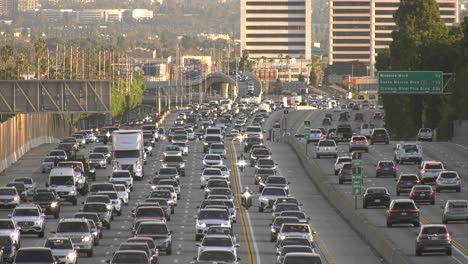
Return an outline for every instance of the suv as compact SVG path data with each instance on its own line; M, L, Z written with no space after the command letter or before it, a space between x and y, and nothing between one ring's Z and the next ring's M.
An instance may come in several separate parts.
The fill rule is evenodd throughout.
M221 226L231 228L231 219L229 211L221 209L200 209L198 215L194 217L196 219L195 234L195 240L198 241L205 235L207 229L211 226Z
M54 257L58 262L66 264L76 264L78 256L76 250L76 248L72 241L69 237L49 237L44 244L44 248L50 248Z
M412 188L416 185L421 184L420 178L415 174L401 174L398 179L395 179L396 183L396 193L398 197L401 193L410 192Z
M412 200L416 203L419 202L423 202L421 203L427 202L433 205L435 204L435 192L433 191L431 186L427 185L414 185L409 195Z
M468 222L468 200L448 200L445 205L441 205L441 207L444 211L443 212L442 221L445 225L446 224L450 221L464 221Z
M386 213L386 223L387 227L392 227L393 224L412 224L416 227L420 227L420 213L418 208L413 200L407 199L397 199L391 201L390 205Z
M55 219L59 218L60 210L60 200L58 196L55 193L51 192L38 192L40 193L35 193L32 199L32 203L33 203L41 207L45 214L54 215Z
M387 160L382 160L378 162L376 169L376 178L380 177L381 176L391 176L395 178L396 178L397 174L397 169L393 161Z
M427 141L432 141L433 139L433 133L431 129L429 128L420 128L418 132L417 137L418 141L429 140Z
M397 144L395 148L394 149L394 160L395 160L397 164L403 164L403 162L407 161L416 163L417 164L421 164L423 155L422 151L422 147L419 143L415 143L403 142L398 144Z
M94 238L91 232L91 228L90 227L87 219L81 218L66 218L59 221L56 232L51 232L60 237L69 237L72 241L74 245L79 247L79 252L86 252L88 257L92 257L94 252Z
M42 212L39 206L32 204L25 204L15 208L10 216L15 223L20 229L21 233L33 233L37 234L40 238L44 237L45 229L45 216Z
M112 183L116 184L119 183L125 184L132 192L133 190L133 178L131 174L128 170L115 170L111 173L113 174L109 176L109 182Z
M320 140L317 145L316 150L316 158L319 159L323 156L327 155L332 156L335 158L337 158L338 154L337 150L337 146L334 140L324 139L326 140Z
M158 249L165 251L166 255L172 255L172 231L168 229L166 222L151 221L149 222L142 222L138 227L135 233L135 237L148 237L152 238Z
M21 237L20 229L15 223L13 220L9 219L0 219L0 235L10 236L13 242L17 247L18 249L21 245L20 244L20 235Z
M280 187L270 187L266 186L262 191L259 197L259 207L258 211L263 213L266 208L272 208L275 202L278 198L282 198L287 197L287 194L284 188Z
M111 205L110 208L108 205L104 203L92 202L90 203L85 203L82 210L80 211L87 213L94 213L98 214L99 218L102 223L103 226L106 226L107 230L111 228L111 220L113 219L112 212L113 209Z
M206 153L207 153L209 149L211 144L216 143L223 143L223 140L221 135L206 135L204 144L203 148L203 152Z
M346 181L351 181L352 179L352 163L346 162L344 163L343 163L340 170L338 174L339 178L339 184L343 184Z
M385 128L374 128L371 133L370 136L370 144L373 145L373 144L378 142L382 143L389 144L390 139L387 131Z
M361 135L356 135L358 136L352 136L350 141L349 144L349 152L353 152L355 150L361 150L367 152L368 152L368 141L366 137Z
M428 252L436 251L440 251L448 255L452 255L452 249L451 236L446 225L438 224L430 224L426 225L422 225L419 231L419 233L416 239L416 247L415 252L417 256L421 256L423 252L430 251Z
M177 169L181 176L185 176L185 162L181 156L166 156L162 159L164 160L160 160L162 163L162 167L174 167Z
M11 207L13 208L17 206L21 203L21 199L15 187L0 187L0 207Z
M366 190L363 197L363 207L364 209L368 208L369 205L375 206L379 206L384 205L382 206L388 207L390 203L390 195L386 188L384 187L370 187L366 189Z
M455 189L457 193L461 191L461 179L457 172L455 171L444 171L439 173L439 175L436 180L436 192L439 192L444 189Z
M352 161L352 157L350 156L339 156L341 157L337 157L335 162L334 165L334 174L337 175L338 175L339 171L340 171L343 164L343 163L347 162L351 163Z
M425 161L419 166L420 170L418 173L420 178L423 183L427 184L431 183L435 183L436 179L440 173L444 171L445 170L445 166L442 162L432 161Z
M18 250L18 251L13 262L18 264L23 263L28 264L33 263L37 263L39 259L41 264L55 264L56 262L52 253L52 251L50 248L36 247L26 247Z
M346 142L351 140L353 134L351 126L348 124L340 124L342 125L338 125L335 134L335 140L338 142ZM340 116L340 120L342 119L341 115L343 115L346 113L342 113Z

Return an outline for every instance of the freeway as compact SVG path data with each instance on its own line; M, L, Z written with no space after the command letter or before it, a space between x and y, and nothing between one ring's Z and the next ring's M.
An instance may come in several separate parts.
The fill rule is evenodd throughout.
M385 209L362 209L361 199L359 199L358 209L366 216L370 223L383 231L404 253L412 263L468 263L468 232L467 223L448 223L448 228L453 233L454 245L453 256L427 255L420 257L415 257L415 240L418 229L407 226L396 226L392 228L387 228L385 222ZM436 205L420 205L422 224L435 223L442 223L442 210L439 206L449 199L468 199L468 183L464 175L468 175L467 167L468 147L447 142L423 142L423 160L433 160L446 162L447 169L458 171L462 178L462 189L461 193L449 192L436 193ZM364 187L379 186L386 187L391 194L392 199L405 198L406 194L396 197L395 188L395 181L391 178L375 178L376 163L380 160L393 160L393 148L397 142L391 141L389 145L369 145L369 153L363 154L363 167ZM326 113L332 113L334 122L327 128L336 127L339 113L334 113L330 110L320 110L318 111L292 111L288 117L288 129L293 134L302 134L303 120L310 120L312 128L322 127L321 122ZM337 177L333 172L334 158L314 159L320 168L322 176L327 178L329 184L335 185L352 202L351 185L339 185ZM396 166L398 173L418 173L417 165L405 164ZM339 155L349 154L347 144L339 144ZM364 120L371 120L374 110L360 110L365 115ZM309 144L308 148L311 156L315 157L314 144ZM351 124L355 132L360 123L354 120ZM352 111L351 115L353 119L357 111Z

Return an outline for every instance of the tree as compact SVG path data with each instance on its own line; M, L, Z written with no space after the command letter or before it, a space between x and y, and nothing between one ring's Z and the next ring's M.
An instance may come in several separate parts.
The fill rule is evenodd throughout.
M315 87L322 83L323 82L324 72L324 68L323 64L322 59L321 57L316 57L312 58L311 63L306 65L310 69L309 80L309 84Z
M14 50L13 50L12 46L8 45L4 45L0 50L0 55L2 63L3 77L4 79L8 79L7 75L7 71L8 63L13 55Z
M242 50L242 55L239 62L239 68L242 69L243 72L251 72L253 67L252 68L252 63L249 59L249 54L248 50Z
M42 38L41 38L34 40L34 47L36 56L37 78L40 79L41 77L42 70L41 65L42 67L41 61L45 60L44 59L45 54L47 53L47 49L46 40Z

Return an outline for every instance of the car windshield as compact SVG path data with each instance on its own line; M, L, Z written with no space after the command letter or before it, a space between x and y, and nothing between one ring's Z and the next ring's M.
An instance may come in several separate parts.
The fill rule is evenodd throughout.
M68 239L48 239L45 244L46 249L47 248L54 249L73 249L73 247L71 241Z
M225 149L225 146L221 144L213 144L209 147L212 149Z
M154 191L151 193L151 197L167 198L171 198L171 193L168 191Z
M205 159L208 160L219 160L222 158L218 155L206 155Z
M312 248L310 247L285 247L281 252L282 257L288 253L294 252L309 253L314 253ZM309 263L308 261L307 263Z
M333 147L335 146L335 142L333 141L328 140L326 141L320 141L319 144L320 147Z
M25 187L23 183L13 182L9 183L5 186L10 187L14 187L18 190L17 191L21 193L22 192L25 190Z
M109 151L107 148L103 147L98 147L94 148L93 152L98 153L108 153Z
M201 253L198 259L201 261L223 262L231 262L235 261L235 257L233 253L229 251L205 251Z
M64 156L65 154L64 155L63 151L51 151L49 154L49 156Z
M205 239L204 237L202 244L203 246L212 247L231 247L233 246L232 239L227 237L206 237Z
M89 232L89 228L87 223L85 222L62 222L61 224L60 222L57 228L57 233L87 233Z
M74 215L74 218L83 218L92 220L96 223L100 222L99 217L97 214L89 213L78 213Z
M55 162L55 157L46 157L48 158L44 158L43 162Z
M269 151L265 149L258 149L254 150L253 154L256 155L268 156L269 155Z
M351 163L352 161L352 159L350 158L340 158L338 161L338 163L346 163L344 162Z
M150 254L148 246L147 247L146 243L125 243L120 245L119 250L137 250L146 252L148 255Z
M407 153L418 153L418 147L415 145L407 145L403 146L403 148L406 154Z
M166 235L169 233L166 225L164 224L140 224L137 234L147 234Z
M173 144L177 146L182 148L185 147L186 147L186 143L184 142L174 142Z
M114 200L119 199L118 194L115 192L111 192L107 193L102 193L107 196L112 200Z
M136 150L132 151L117 151L113 152L113 155L114 159L129 158L140 158L140 151Z
M271 166L274 165L274 161L270 159L260 159L259 161L258 159L258 164L262 166L269 165Z
M35 208L30 208L32 209L26 208L18 208L14 210L13 215L14 216L39 216L39 210Z
M291 225L287 224L282 226L282 232L290 232L305 233L309 233L309 229L308 226L304 225Z
M282 246L293 245L299 245L310 246L310 242L306 239L308 238L298 238L290 237L292 238L287 238L282 242Z
M305 213L295 210L297 211L285 211L281 213L281 216L288 216L295 217L302 220L302 219L306 219L306 217Z
M286 196L284 189L280 188L265 188L262 193L262 195L281 196Z
M299 207L297 205L291 204L280 204L276 206L276 211L281 212L279 211L294 210L299 210Z
M203 171L203 175L222 175L221 171L218 169L206 169Z
M21 182L25 184L33 184L32 179L28 178L17 178L13 181L17 182Z
M400 179L400 181L417 181L418 179L419 178L415 175L404 175L406 176L401 176Z
M175 162L182 163L183 161L182 157L178 156L166 156L164 160L164 162Z
M83 212L106 212L107 210L107 206L104 204L85 204L83 208Z
M151 198L144 201L147 202L157 203L161 206L166 206L167 204L167 200L158 198Z
M414 185L413 190L418 191L428 191L433 189L429 186L415 186Z
M353 137L353 140L358 141L366 141L367 140L366 137L360 136L358 137Z
M258 169L255 174L264 175L275 175L275 171L272 169Z
M422 234L429 235L445 235L447 232L446 228L441 226L427 226L423 228L422 233Z
M130 178L131 176L129 172L113 172L112 174L112 178Z
M386 135L386 130L378 129L374 129L374 134L377 135Z
M394 166L393 162L388 161L382 162L383 161L379 162L379 166L384 167L390 167Z
M421 127L420 132L427 133L433 132L430 130L432 129L426 128L422 128Z
M50 250L38 249L33 249L29 250L19 250L15 258L15 263L31 263L31 260L41 260L41 262L46 263L54 263L54 259L52 254Z
M275 227L276 226L280 226L285 223L299 223L299 219L298 218L288 217L289 218L281 217L277 217L274 222Z
M33 196L33 201L52 201L56 199L52 193L48 193L44 192L46 193L38 193Z
M109 183L110 184L104 183L106 184L93 184L90 189L90 192L107 191L114 191L114 187L113 184Z
M104 158L103 154L90 154L89 157L89 159L104 159Z
M137 213L136 211L135 217L164 217L164 213L162 209L161 208L153 207L139 207Z
M468 208L468 201L452 201L450 202L449 203L449 208Z
M142 251L140 252L116 252L113 257L111 263L121 264L125 263L126 264L134 264L147 263L148 261L148 256Z
M263 132L261 130L261 127L247 127L246 132L248 133L250 132L259 133Z
M286 184L287 182L285 177L268 177L266 181L267 184Z
M143 133L143 138L146 139L153 139L154 138L153 134L145 133L144 135Z
M207 185L209 187L228 187L228 185L226 181L212 180L210 180Z
M214 211L210 210L206 210L204 211L200 211L198 218L199 219L201 220L206 219L219 219L228 220L229 218L228 212L219 210Z
M367 188L367 193L370 194L386 194L387 192L387 190L383 188L369 188L368 190Z
M14 189L10 188L3 188L1 189L0 190L0 195L16 195L16 193Z
M86 201L87 203L94 202L111 203L110 199L108 198L110 197L104 196L91 196L87 197Z
M214 188L210 190L210 195L231 195L231 193L230 189L226 188Z
M0 229L14 229L14 225L12 221L10 220L2 220L4 221L0 221Z
M320 258L316 256L287 256L284 261L283 264L305 264L303 263L312 264L320 264L322 263Z
M177 174L177 169L175 168L170 167L168 168L160 168L159 172L160 176L162 174L168 175L166 174Z

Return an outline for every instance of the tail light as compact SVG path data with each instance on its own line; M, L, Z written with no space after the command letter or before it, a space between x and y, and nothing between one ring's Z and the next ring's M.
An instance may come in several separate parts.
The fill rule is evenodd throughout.
M381 168L379 165L376 169L376 170L380 170Z
M389 213L398 213L401 211L399 210L391 209L393 210L389 210Z
M356 142L357 141L353 140L352 139L351 144L355 144Z
M421 173L424 173L422 174L426 173L426 170L422 169L424 170L421 170Z
M414 197L416 193L414 191L409 194L411 195L409 196Z
M368 142L368 140L365 140L366 145Z
M417 181L412 181L417 184L418 184L422 181L419 180L415 180Z
M392 166L393 171L396 171L396 166Z
M451 238L450 234L447 229L445 236L446 234L447 239L450 240Z
M435 194L435 192L434 191L430 191L430 196L434 196Z
M416 213L420 210L414 209L410 209L412 210L407 210L407 212L412 213Z

